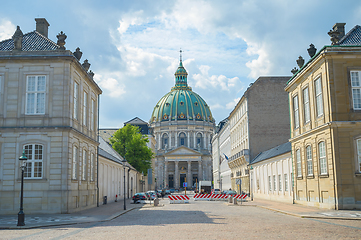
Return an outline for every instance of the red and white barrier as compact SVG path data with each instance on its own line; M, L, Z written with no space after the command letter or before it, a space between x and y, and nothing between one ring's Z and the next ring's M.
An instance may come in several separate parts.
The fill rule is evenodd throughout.
M235 198L239 200L244 200L247 196L247 194L237 194L232 197Z
M195 193L194 198L195 201L202 200L210 201L211 200L226 200L229 196L230 195L220 194L196 194Z
M168 197L171 204L174 203L189 203L189 197L186 195L169 195Z

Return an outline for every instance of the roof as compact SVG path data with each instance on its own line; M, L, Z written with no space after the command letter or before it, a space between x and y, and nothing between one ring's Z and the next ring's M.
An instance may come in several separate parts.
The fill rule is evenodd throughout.
M147 125L148 123L137 117L134 118L124 123L124 125L129 124L133 125L137 125L142 124Z
M22 51L48 51L57 50L61 47L55 43L38 32L36 31L32 31L34 32L30 32L23 35L22 44ZM10 51L14 49L14 43L13 39L8 39L1 42L0 43L0 51Z
M321 49L311 58L291 77L287 83L287 87L291 82L298 74L300 72L304 69L322 52L326 49L330 48L330 49L334 48L345 47L360 47L361 45L361 26L357 25L354 27L343 37L334 45L326 45Z
M99 149L99 155L103 157L118 163L123 165L123 161L122 163L123 158L112 148L110 144L109 144L101 137L99 137L99 144L100 142ZM131 168L134 169L128 162L126 162L126 166Z
M289 142L282 144L266 151L264 151L257 155L250 163L251 164L257 163L273 157L281 155L286 153L291 152L291 143Z
M361 27L358 25L357 25L349 31L336 45L342 46L346 46L357 45L357 46L361 45Z
M110 140L109 140L118 129L119 131L119 128L115 128L117 129L99 129L99 136L105 141L109 144L110 144Z

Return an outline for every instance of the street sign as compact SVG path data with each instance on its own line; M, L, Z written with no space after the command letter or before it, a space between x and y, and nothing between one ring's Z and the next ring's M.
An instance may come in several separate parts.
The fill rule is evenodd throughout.
M183 182L183 187L187 187L187 182Z
M236 179L236 184L240 184L239 185L241 184L241 179Z

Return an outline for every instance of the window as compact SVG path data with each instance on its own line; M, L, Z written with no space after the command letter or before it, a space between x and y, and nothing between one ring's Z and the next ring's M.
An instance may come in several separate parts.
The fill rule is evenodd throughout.
M74 111L73 115L74 113L74 118L78 120L78 97L79 99L78 92L79 87L78 83L74 82Z
M298 102L298 96L295 96L293 99L294 116L294 128L298 128L299 126L299 117Z
M26 95L26 114L45 114L45 103L46 81L46 77L44 76L28 76L27 78Z
M315 82L315 87L316 105L316 109L317 117L323 115L323 104L322 93L321 78L318 78Z
M351 71L351 84L352 90L353 108L355 110L361 110L361 76L360 78L361 71Z
M25 152L25 154L28 159L26 162L27 164L26 168L24 172L24 178L29 179L41 179L43 175L43 146L38 144L30 144L24 146Z
M307 166L307 172L309 176L312 176L313 174L313 166L312 155L312 151L311 146L307 146L306 148L306 152Z
M327 164L326 157L325 142L321 142L318 144L319 150L319 154L320 170L320 174L322 175L327 174Z
M303 90L303 91L304 113L304 122L307 123L310 121L310 113L309 96L309 92L308 87Z
M300 149L296 150L296 155L297 171L297 177L302 177L302 173L301 162L300 150L298 150Z
M186 138L186 137L185 133L181 133L179 136L180 146L183 146L187 144L185 144Z
M284 174L284 179L285 187L285 191L288 191L288 175L286 174Z
M72 171L72 179L75 180L77 179L77 170L78 154L78 149L75 145L73 148L73 156Z
M271 180L271 176L268 176L269 184L269 191L272 191L272 185Z
M85 150L83 150L83 154L82 169L82 180L86 180L87 170L87 151Z
M88 103L88 96L87 92L84 91L83 100L83 125L86 126L87 126L87 121L88 119L87 120L88 115L87 117Z
M357 146L357 150L358 166L358 171L361 172L361 139L357 139L357 144L356 148Z
M281 174L278 175L279 185L279 191L282 191L282 179Z
M90 181L94 181L94 155L95 154L91 153L91 157L90 162L91 160L90 165Z
M90 124L90 129L93 130L95 129L94 124L95 121L94 120L95 104L95 100L93 98L91 101L91 106L90 121L91 121Z
M273 179L274 191L276 191L277 190L276 185L276 175L273 175Z

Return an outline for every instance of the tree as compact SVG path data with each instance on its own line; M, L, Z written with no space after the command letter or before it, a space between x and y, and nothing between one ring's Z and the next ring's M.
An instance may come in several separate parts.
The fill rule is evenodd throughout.
M116 131L110 139L113 149L119 153L122 157L126 159L128 163L132 165L137 171L146 173L147 169L151 168L151 160L153 156L153 151L146 145L149 142L148 138L140 133L140 129L139 127L128 124Z

